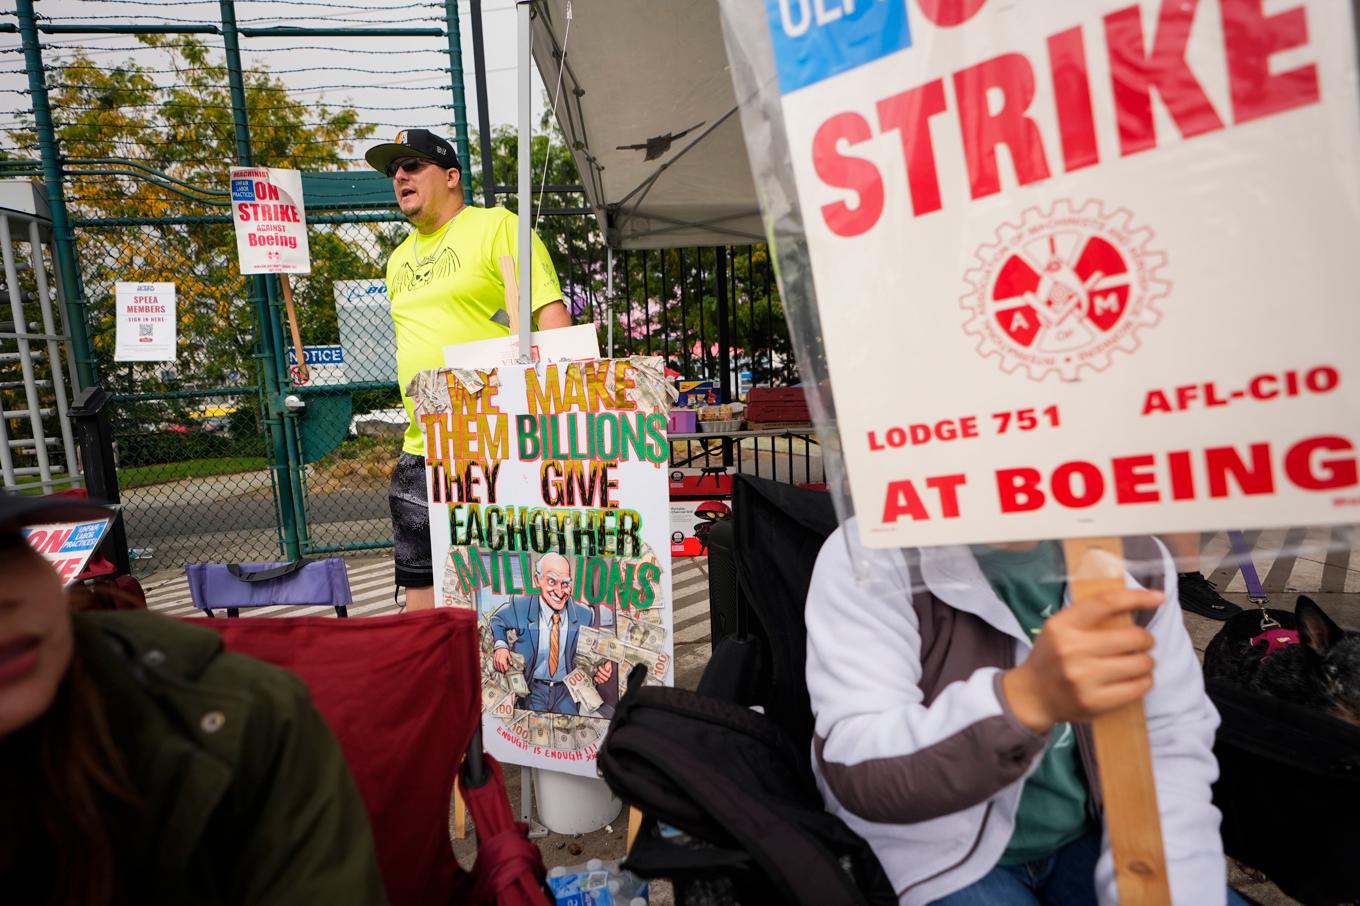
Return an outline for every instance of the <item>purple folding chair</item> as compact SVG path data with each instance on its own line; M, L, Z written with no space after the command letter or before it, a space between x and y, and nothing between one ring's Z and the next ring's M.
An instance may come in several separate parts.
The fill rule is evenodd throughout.
M213 609L226 609L228 617L238 617L240 608L277 606L281 605L334 607L337 617L348 617L347 606L353 603L345 562L341 559L300 560L282 563L236 564L199 563L185 565L193 605L213 618Z

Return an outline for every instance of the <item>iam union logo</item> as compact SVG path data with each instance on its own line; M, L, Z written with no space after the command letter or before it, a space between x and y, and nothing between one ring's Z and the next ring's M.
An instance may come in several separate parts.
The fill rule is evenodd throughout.
M996 230L996 241L977 249L977 266L964 274L970 288L960 303L971 316L963 329L978 338L978 354L998 357L1002 370L1010 374L1021 367L1036 382L1055 372L1064 380L1076 380L1081 369L1105 370L1116 348L1132 354L1139 348L1138 332L1160 321L1156 303L1171 287L1159 277L1166 255L1149 247L1154 237L1150 228L1136 226L1131 213L1122 208L1108 214L1101 202L1092 200L1079 207L1064 199L1045 212L1036 207L1026 210L1018 223L1007 223Z

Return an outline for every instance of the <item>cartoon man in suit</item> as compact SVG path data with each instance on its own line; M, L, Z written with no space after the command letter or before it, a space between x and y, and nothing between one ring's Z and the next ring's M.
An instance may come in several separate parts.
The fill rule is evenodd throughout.
M575 658L580 626L596 627L596 614L590 607L571 600L573 583L570 562L559 553L547 553L539 559L536 569L540 593L538 598L523 596L512 598L492 615L489 622L494 643L493 666L502 674L511 668L511 650L523 655L529 694L522 705L529 710L569 715L579 714L578 709L565 684L566 676L575 669ZM599 692L613 677L613 662L605 662L592 677ZM516 638L512 646L507 636L509 630L515 630Z

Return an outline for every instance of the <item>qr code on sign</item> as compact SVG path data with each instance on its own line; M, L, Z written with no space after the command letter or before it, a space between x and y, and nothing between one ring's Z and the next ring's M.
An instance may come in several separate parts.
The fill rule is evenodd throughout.
M153 335L153 325L148 323L138 324L138 335L142 337L151 336Z

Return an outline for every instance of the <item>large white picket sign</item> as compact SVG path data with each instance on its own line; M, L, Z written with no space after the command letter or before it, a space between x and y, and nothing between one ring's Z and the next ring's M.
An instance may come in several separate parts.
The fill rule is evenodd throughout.
M659 358L597 360L593 327L587 325L535 334L543 359L537 365L499 364L505 349L494 341L446 347L447 369L420 372L409 390L425 435L433 579L439 605L477 609L481 644L483 740L487 753L504 762L594 777L599 746L635 666L646 665L645 683L673 683L674 657L667 482L666 412L673 395ZM584 348L588 359L560 362L559 355Z
M991 0L767 0L769 26L847 469L863 538L871 546L937 544L1262 525L1353 522L1360 514L1356 445L1360 434L1360 307L1352 301L1360 279L1360 105L1352 5L1331 0L1048 0L1020 3Z

